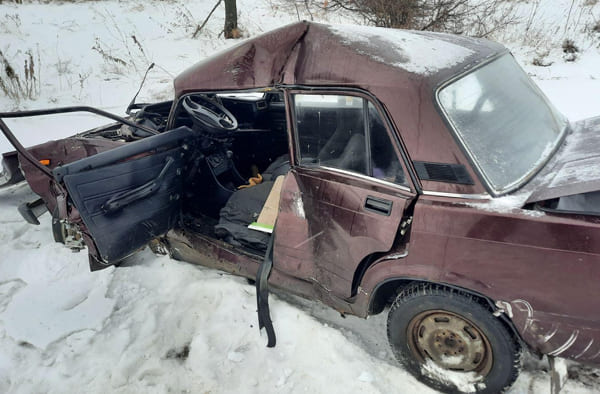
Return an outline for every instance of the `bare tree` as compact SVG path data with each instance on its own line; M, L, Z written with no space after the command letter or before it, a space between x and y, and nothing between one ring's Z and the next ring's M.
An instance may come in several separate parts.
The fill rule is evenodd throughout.
M239 38L240 36L237 23L237 13L236 0L224 0L225 6L225 15L224 34L225 38Z
M224 27L223 31L225 38L240 38L240 32L237 23L237 11L236 0L217 0L217 1L207 16L202 23L197 25L195 30L193 34L192 33L192 38L196 38L202 30L220 4L224 1L225 5L225 20Z
M192 38L196 38L201 31L207 23L210 18L220 4L221 4L222 0L218 0L216 4L215 4L210 12L203 22L202 24L198 25L197 26L193 34L192 33Z
M499 29L515 22L514 12L514 4L505 0L331 0L324 3L322 7L328 10L344 9L359 14L367 23L377 26L420 30L443 31L482 37L488 36Z

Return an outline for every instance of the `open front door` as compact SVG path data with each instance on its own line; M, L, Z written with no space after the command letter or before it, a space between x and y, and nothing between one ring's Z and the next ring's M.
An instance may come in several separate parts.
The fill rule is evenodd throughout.
M113 264L134 252L152 239L165 233L176 223L180 211L182 191L186 172L184 168L186 163L193 133L187 126L173 130L119 147L54 169L54 179L66 187L70 200L78 211L85 227L82 231L90 252L91 262L101 263L96 269Z

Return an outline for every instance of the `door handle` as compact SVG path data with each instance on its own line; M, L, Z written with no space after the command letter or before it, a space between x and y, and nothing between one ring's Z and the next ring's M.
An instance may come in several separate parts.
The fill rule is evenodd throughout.
M381 215L388 216L391 214L393 202L389 200L378 198L371 196L367 196L364 207L368 211L376 213Z

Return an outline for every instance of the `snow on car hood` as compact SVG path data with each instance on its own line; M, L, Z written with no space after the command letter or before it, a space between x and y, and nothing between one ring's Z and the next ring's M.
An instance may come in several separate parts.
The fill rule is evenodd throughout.
M576 122L573 126L573 130L566 138L559 150L534 181L536 185L527 202L536 202L554 198L590 192L600 190L600 116Z

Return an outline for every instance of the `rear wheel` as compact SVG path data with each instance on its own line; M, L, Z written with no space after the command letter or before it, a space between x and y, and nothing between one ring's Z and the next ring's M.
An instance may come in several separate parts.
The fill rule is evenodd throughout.
M498 318L494 317L487 307L469 294L435 285L427 284L415 284L406 288L398 295L389 312L388 319L388 338L394 354L399 362L418 379L436 389L446 392L460 393L464 392L495 393L502 392L512 385L518 374L520 350L510 331Z

